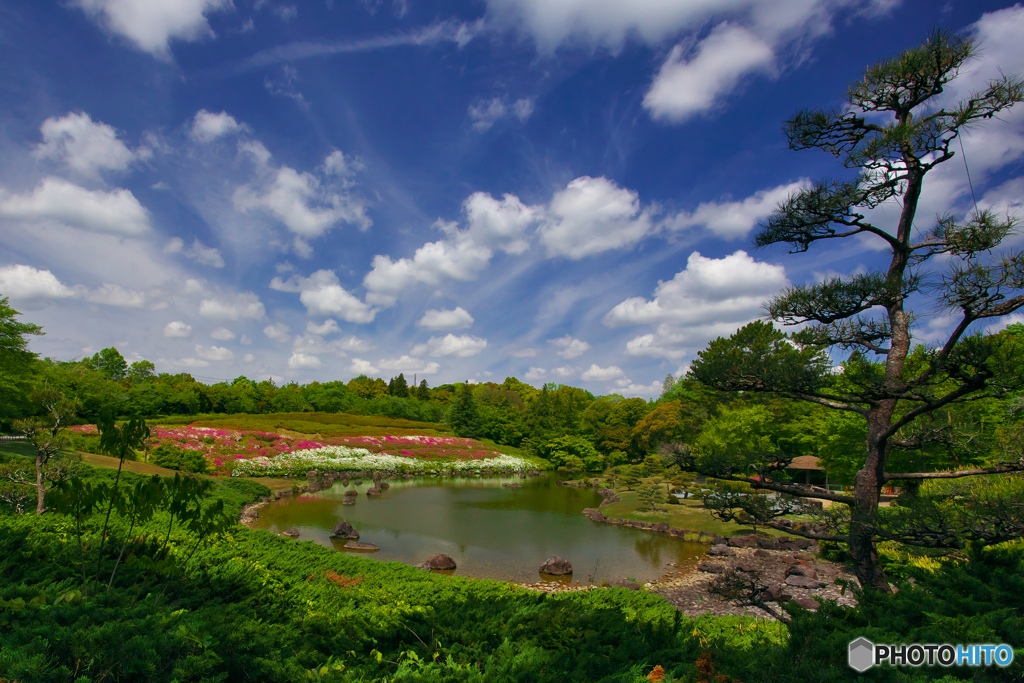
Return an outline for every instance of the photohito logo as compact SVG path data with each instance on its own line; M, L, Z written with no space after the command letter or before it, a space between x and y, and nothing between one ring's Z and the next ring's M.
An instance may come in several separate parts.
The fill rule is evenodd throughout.
M850 667L859 672L863 672L875 665L887 663L893 666L905 666L940 665L945 667L954 666L1009 666L1014 658L1013 648L1005 644L977 644L969 645L933 644L918 644L900 645L874 644L862 636L850 643L848 650L848 662Z

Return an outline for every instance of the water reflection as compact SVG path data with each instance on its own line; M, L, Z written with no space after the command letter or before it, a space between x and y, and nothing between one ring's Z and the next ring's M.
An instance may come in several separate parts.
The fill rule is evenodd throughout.
M311 540L343 552L344 539L329 539L330 531L338 521L349 521L362 535L359 540L381 546L372 558L418 564L436 553L446 553L458 563L456 574L532 583L539 579L538 567L550 555L559 555L574 564L574 580L582 582L628 577L647 582L663 575L667 563L684 563L704 552L705 547L660 534L592 522L580 513L586 507L598 507L601 499L593 490L558 487L552 474L533 478L491 477L422 478L390 480L391 487L378 497L365 496L373 482L341 484L314 494L284 499L261 509L257 527L277 532L292 526L299 528L302 540ZM359 491L354 506L341 506L346 489ZM504 483L520 484L521 488L502 487Z

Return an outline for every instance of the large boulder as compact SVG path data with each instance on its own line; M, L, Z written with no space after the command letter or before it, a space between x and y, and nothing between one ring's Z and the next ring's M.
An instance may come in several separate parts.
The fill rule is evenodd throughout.
M356 500L355 496L345 496L340 503L343 505L354 505Z
M727 546L723 544L718 544L713 546L708 550L708 554L714 556L720 556L725 557L734 555L734 551Z
M776 548L776 543L775 539L771 538L762 538L758 537L756 542L758 547L762 549L771 550Z
M639 590L641 586L637 583L627 579L612 579L607 582L607 587L614 587L625 588L629 590Z
M354 490L349 490L344 493L344 497L356 496L358 495L358 491Z
M599 510L591 508L586 508L583 510L583 514L593 521L596 522L601 522L605 521L605 516Z
M358 531L354 529L350 523L346 521L342 521L335 525L330 535L331 538L344 538L358 540L360 536Z
M385 481L381 481L377 486L381 491L386 490L390 488L390 484L389 483Z
M726 569L724 564L712 562L702 562L697 565L697 570L703 572L718 574L724 573Z
M435 554L426 561L430 569L437 570L454 570L457 566L455 562L451 557L444 554Z
M754 552L754 556L760 558L769 558L772 556L771 553L763 549L759 549Z
M371 487L366 492L367 496L379 496L383 493L379 488Z
M539 569L539 573L554 575L566 575L574 573L570 562L556 555L554 555L546 559Z
M811 611L817 610L820 605L818 601L813 598L809 597L797 597L793 600L804 609L813 610Z
M790 586L798 588L803 588L812 590L821 588L825 586L825 583L802 575L792 575L787 577L785 583Z
M380 550L379 546L374 544L351 540L342 547L349 550L366 551L372 552Z
M787 569L786 576L802 576L813 579L817 579L818 577L816 573L812 568L801 563L795 563Z
M759 571L760 568L752 562L741 561L736 563L735 568L738 571L746 573L751 573Z
M758 543L758 537L753 535L749 535L747 536L737 536L729 538L727 544L728 546L733 547L744 548L757 547Z
M298 538L300 534L299 530L295 527L291 527L283 531L281 535L292 538Z
M670 529L670 523L658 523L652 525L651 528L652 531L664 533L668 533Z

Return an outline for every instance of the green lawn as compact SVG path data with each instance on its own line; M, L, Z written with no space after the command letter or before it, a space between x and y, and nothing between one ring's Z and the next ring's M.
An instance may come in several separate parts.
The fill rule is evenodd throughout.
M638 498L637 490L628 491L617 487L616 492L622 500L605 506L599 509L605 516L616 518L620 516L624 519L656 523L666 522L675 528L719 534L723 536L733 536L754 532L750 526L723 522L713 517L700 500L692 498L680 501L679 505L660 504L658 512L640 509L642 505ZM783 532L764 528L765 533L772 535L787 535ZM804 519L799 517L790 517L795 521ZM759 526L758 533L763 530Z

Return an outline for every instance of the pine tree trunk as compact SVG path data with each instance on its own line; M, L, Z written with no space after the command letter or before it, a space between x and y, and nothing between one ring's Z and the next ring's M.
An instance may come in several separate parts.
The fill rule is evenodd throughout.
M868 418L868 452L864 468L857 473L855 487L855 503L851 508L851 519L848 544L856 575L862 587L868 590L890 592L889 583L879 562L875 546L875 527L883 474L887 457L887 445L882 435L889 425L892 413L895 407L895 401L885 401L878 407L872 410Z
M42 454L37 452L36 461L36 475L37 503L36 514L40 515L44 513L45 509L44 503L45 489L43 475L43 461Z

